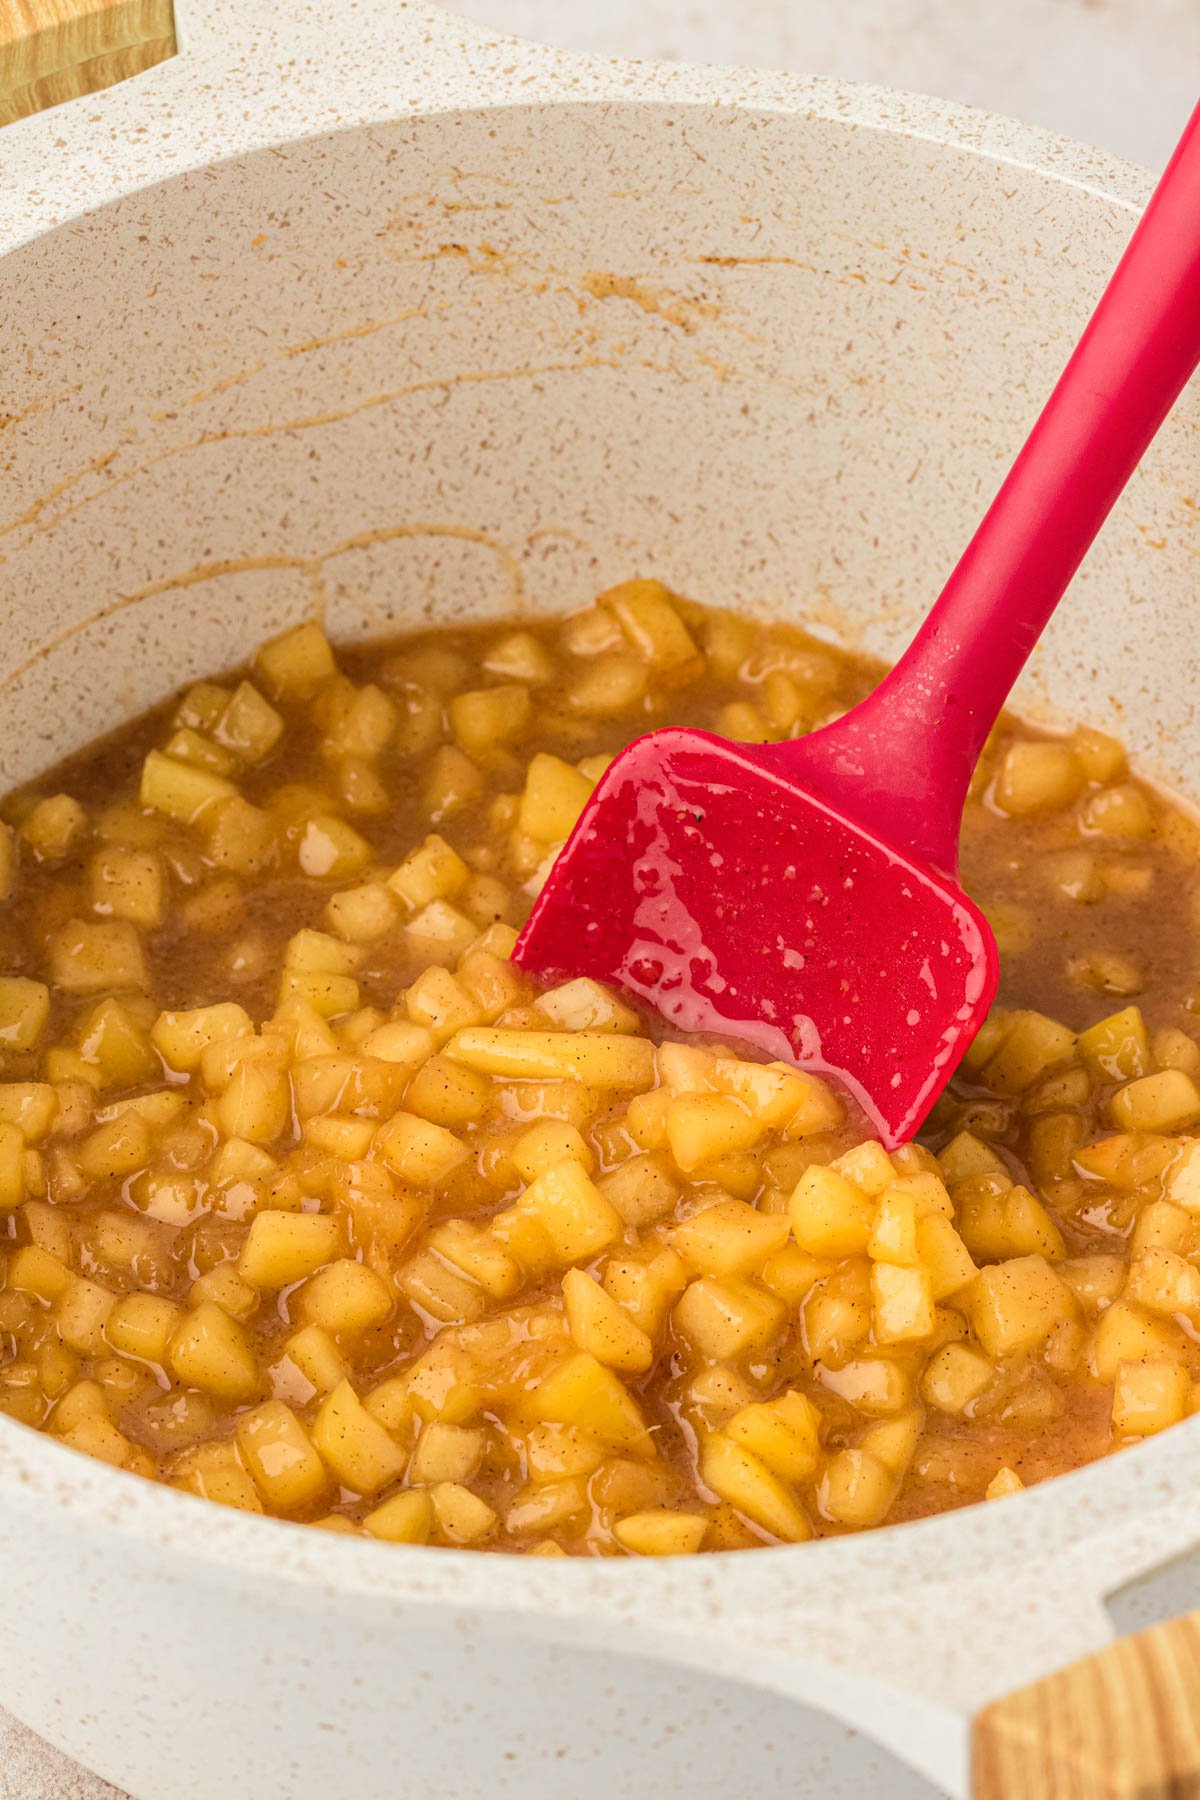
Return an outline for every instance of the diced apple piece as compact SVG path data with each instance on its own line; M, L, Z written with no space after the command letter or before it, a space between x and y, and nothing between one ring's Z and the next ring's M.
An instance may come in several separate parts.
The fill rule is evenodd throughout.
M267 1061L238 1063L230 1080L215 1102L216 1119L225 1137L244 1139L256 1144L275 1142L289 1124L291 1113L291 1087L285 1073Z
M1046 1071L1069 1058L1075 1049L1076 1038L1069 1028L1037 1012L1027 1011L1012 1015L1004 1040L987 1065L985 1075L986 1083L994 1092L1013 1095L1023 1093Z
M445 1323L457 1323L481 1318L486 1309L486 1295L476 1282L431 1249L420 1251L407 1262L396 1277L396 1284L407 1299L433 1318Z
M637 1014L618 1000L608 990L589 978L580 978L540 994L535 1003L537 1010L545 1015L557 1030L636 1032L639 1023Z
M660 582L649 579L634 579L609 589L598 598L597 605L606 609L618 620L623 634L630 647L656 669L677 679L683 674L699 673L701 665L700 652L674 604L669 590Z
M667 1169L664 1156L659 1152L650 1151L644 1154L632 1156L599 1181L599 1188L627 1225L640 1229L664 1218L676 1208L680 1188Z
M594 1163L594 1155L579 1129L565 1121L543 1120L532 1126L518 1138L511 1151L512 1162L523 1180L531 1182L547 1169L564 1160L577 1162L590 1172Z
M342 1229L337 1218L327 1214L308 1214L267 1208L257 1212L251 1221L238 1263L242 1276L257 1287L282 1288L311 1275L337 1256Z
M643 1455L652 1454L653 1445L638 1404L619 1378L591 1355L581 1351L561 1363L544 1378L532 1396L532 1409L537 1419L576 1426L617 1447Z
M270 1400L239 1419L237 1429L238 1447L259 1493L269 1505L285 1512L310 1505L328 1485L328 1475L307 1431L291 1408L280 1400Z
M628 1515L614 1526L614 1536L624 1548L635 1554L657 1556L695 1553L700 1549L708 1528L708 1520L701 1515L666 1509L653 1509Z
M418 1436L408 1474L408 1480L413 1484L427 1486L443 1480L467 1484L477 1472L485 1454L487 1440L485 1431L480 1427L470 1428L449 1424L443 1421L431 1421L423 1425Z
M251 763L261 762L276 746L284 733L284 720L250 682L242 681L210 728L217 741L234 751L241 760Z
M610 1256L605 1263L603 1280L606 1291L651 1339L657 1336L671 1307L687 1285L687 1273L681 1258L671 1249L663 1249L646 1256Z
M971 1256L978 1261L987 1262L1028 1255L1039 1255L1055 1262L1066 1255L1066 1245L1061 1233L1039 1200L1024 1186L1014 1185L1001 1192L983 1192L960 1199L957 1209L957 1226L963 1242Z
M326 1331L315 1325L306 1325L286 1339L283 1346L284 1354L318 1393L330 1393L346 1376L347 1370L345 1361L333 1340Z
M927 1403L954 1417L968 1415L971 1408L991 1384L994 1373L992 1364L978 1352L961 1343L950 1343L942 1347L927 1364L921 1381L921 1391Z
M898 1487L897 1479L878 1456L860 1446L840 1450L830 1458L817 1488L817 1503L822 1513L833 1522L859 1529L879 1524L884 1518L894 1502Z
M415 1489L396 1494L366 1515L363 1521L365 1529L373 1536L388 1542L419 1544L427 1543L434 1525L433 1503L427 1491Z
M1116 1370L1112 1411L1113 1426L1118 1435L1126 1437L1151 1435L1179 1422L1188 1412L1190 1384L1185 1368L1175 1361L1166 1359L1150 1359L1143 1361L1120 1363Z
M27 1143L35 1143L47 1135L56 1121L59 1107L59 1094L54 1086L46 1082L0 1082L0 1121L14 1125Z
M762 1213L742 1201L729 1200L707 1208L671 1230L668 1240L693 1270L702 1275L745 1277L759 1272L769 1256L783 1247L789 1235L789 1222L785 1215Z
M725 1435L751 1452L776 1475L789 1482L805 1481L817 1467L820 1451L820 1413L813 1403L797 1391L789 1390L773 1401L754 1403L739 1410L723 1427Z
M896 1171L892 1159L877 1141L867 1140L836 1157L830 1166L835 1172L873 1198L879 1198L896 1179Z
M595 1255L621 1235L622 1222L619 1214L591 1180L582 1164L567 1160L546 1169L526 1189L520 1201L521 1210L533 1214L544 1227L556 1255L563 1264L584 1261Z
M549 844L562 842L568 836L589 798L593 784L569 764L550 754L539 752L530 760L519 815L519 830L539 842Z
M51 935L48 946L48 958L52 984L65 993L77 995L99 994L105 991L146 987L147 973L142 944L136 929L124 919L93 923L72 919Z
M37 1044L49 1019L50 993L44 983L21 977L0 977L0 1049L21 1051L33 1049Z
M956 1294L969 1283L977 1272L976 1266L965 1244L949 1219L937 1214L931 1214L917 1222L917 1244L920 1263L929 1273L934 1301L938 1303Z
M944 1180L951 1184L974 1175L1006 1172L1004 1163L994 1150L981 1139L968 1131L960 1131L937 1155Z
M702 1480L716 1495L764 1530L785 1542L804 1542L812 1535L811 1524L805 1512L782 1481L751 1452L717 1431L705 1439L701 1448L700 1471Z
M518 1079L551 1080L574 1080L597 1088L638 1089L648 1086L653 1078L653 1047L648 1040L604 1032L537 1032L476 1026L458 1031L447 1046L447 1056L485 1074Z
M838 1258L865 1253L874 1221L875 1206L862 1190L827 1166L813 1164L801 1177L791 1199L789 1211L793 1233L799 1246L814 1256Z
M1077 1043L1079 1053L1089 1068L1104 1080L1126 1082L1148 1075L1153 1067L1147 1030L1140 1009L1136 1006L1130 1006L1103 1019L1080 1034Z
M370 1496L403 1474L407 1458L385 1429L365 1408L348 1382L342 1379L323 1402L311 1432L312 1440L320 1457L341 1483L360 1494Z
M1088 1355L1088 1365L1093 1375L1103 1381L1114 1381L1118 1368L1123 1363L1159 1360L1178 1361L1183 1340L1178 1328L1123 1300L1116 1300L1101 1314L1094 1328Z
M433 1187L443 1182L467 1160L469 1153L465 1145L444 1127L406 1113L397 1113L375 1132L374 1146L380 1156L402 1178L420 1186Z
M529 691L525 686L513 683L461 693L452 698L447 709L451 729L460 748L471 756L485 756L496 748L506 745L523 733L531 720L533 708Z
M516 1260L510 1256L492 1232L478 1227L465 1220L450 1219L437 1226L429 1233L427 1241L433 1250L494 1299L505 1299L516 1293L523 1284L524 1274Z
M452 1544L470 1545L481 1542L492 1533L498 1521L495 1511L466 1487L458 1483L442 1482L429 1490L438 1531Z
M306 621L280 634L261 646L254 659L254 666L268 692L275 697L304 697L337 672L332 650L322 629L314 621Z
M1076 798L1084 784L1084 773L1071 745L1051 740L1020 740L1010 744L1003 757L993 790L996 804L1002 811L1018 817L1062 810Z
M201 1388L223 1400L244 1401L255 1397L259 1392L260 1378L252 1347L242 1327L213 1302L206 1302L189 1314L176 1329L168 1348L168 1360L176 1376L187 1385Z
M930 1337L937 1326L930 1274L921 1267L905 1267L878 1261L871 1270L875 1339L882 1344L908 1342Z
M881 1196L867 1246L867 1254L873 1261L904 1266L915 1265L919 1259L917 1237L917 1213L914 1195L893 1183Z
M181 1307L165 1297L144 1293L133 1293L121 1297L107 1316L105 1334L112 1348L123 1354L161 1365L166 1363L170 1340L184 1317Z
M308 1321L331 1333L362 1331L378 1325L392 1312L393 1298L387 1284L368 1265L343 1257L326 1265L306 1282L298 1297L300 1310Z
M777 1297L756 1284L743 1280L705 1277L691 1283L675 1306L674 1321L679 1331L688 1339L696 1353L708 1360L722 1362L751 1350L764 1349L782 1328L787 1310Z
M966 1293L966 1302L975 1331L985 1352L992 1357L1006 1356L1043 1344L1057 1324L1076 1318L1075 1298L1043 1257L1031 1255L999 1263L983 1269Z
M1155 829L1154 811L1144 790L1130 781L1103 789L1090 795L1081 810L1080 825L1085 834L1106 839L1144 840L1152 836Z
M1179 1313L1200 1318L1200 1268L1170 1249L1154 1246L1135 1254L1129 1268L1123 1296L1128 1301L1169 1317Z
M1190 1076L1178 1069L1167 1069L1131 1082L1117 1091L1108 1102L1108 1114L1119 1129L1134 1132L1173 1132L1200 1120L1200 1089Z
M139 796L141 805L187 826L197 822L207 810L237 795L236 786L225 777L210 770L154 750L147 755L144 763Z
M714 1095L684 1095L672 1100L667 1108L665 1122L668 1144L675 1163L686 1174L692 1174L706 1163L755 1144L762 1135L763 1126L735 1099Z
M362 873L373 861L373 852L367 840L345 821L332 814L319 814L309 819L300 837L296 853L301 871L308 876L321 879L346 880Z
M18 1249L10 1258L7 1275L8 1286L14 1290L33 1294L52 1303L62 1299L75 1279L66 1261L36 1244L31 1244Z
M653 1365L654 1355L651 1339L617 1303L598 1282L580 1270L571 1268L562 1279L569 1330L576 1345L607 1366L629 1373L644 1373Z
M250 1034L254 1029L246 1009L235 1003L227 1002L181 1012L162 1012L149 1033L151 1042L170 1068L182 1072L189 1072L199 1067L204 1050L212 1043L222 1042Z

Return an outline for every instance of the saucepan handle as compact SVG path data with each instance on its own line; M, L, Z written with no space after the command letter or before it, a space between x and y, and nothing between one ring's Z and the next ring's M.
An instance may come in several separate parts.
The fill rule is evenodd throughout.
M1151 1800L1200 1791L1200 1613L1187 1615L1197 1590L1191 1571L1198 1537L1185 1465L1176 1496L1164 1497L1160 1485L1169 1444L1159 1442L1106 1464L1107 1492L1079 1498L1081 1477L1066 1477L960 1515L960 1531L906 1539L864 1533L852 1578L828 1567L825 1581L791 1586L791 1566L803 1572L803 1551L769 1583L742 1585L737 1611L722 1610L715 1630L691 1636L668 1655L818 1707L872 1738L956 1800L1094 1800L1125 1794ZM1150 1581L1156 1598L1173 1585L1183 1617L1124 1638L1108 1599ZM1194 1433L1184 1425L1175 1448L1189 1464Z
M1117 1638L1101 1603L1078 1605L1073 1618L1060 1620L1057 1654L1069 1656L1085 1641L1104 1646L971 1711L908 1689L802 1660L756 1657L746 1643L747 1661L726 1666L710 1652L694 1659L712 1671L730 1674L819 1708L875 1741L925 1777L945 1800L1176 1800L1176 1796L1200 1794L1200 1612L1193 1612L1130 1636ZM968 1680L989 1682L988 1655L979 1655L981 1621L990 1629L1002 1604L1021 1612L1028 1597L1011 1591L966 1622L942 1617L964 1663L980 1660L984 1666ZM1034 1666L1045 1658L1045 1645L1029 1645Z
M1116 1641L1103 1650L986 1706L975 1719L972 1736L972 1798L981 1800L1112 1800L1115 1795L1157 1800L1200 1793L1200 1612L1193 1612Z
M434 110L482 108L519 97L543 98L554 92L557 70L572 60L553 50L504 38L423 0L173 0L149 0L26 0L7 29L0 18L0 257L41 232L154 182L229 158L326 132Z
M385 53L398 76L414 75L423 55L490 34L424 0L341 0L322 7L303 0L274 0L271 6L246 5L235 0L25 0L6 28L0 22L0 125L80 97L95 95L176 58L182 66L154 81L141 80L127 98L145 100L152 91L172 88L185 69L189 79L224 66L230 83L243 71L259 76L261 101L271 111L271 84L288 85L310 105L315 96L304 80L306 66L336 80L335 51L353 55L359 42ZM223 96L220 88L206 87L203 94L217 124ZM93 123L107 114L92 113Z
M176 36L170 0L102 0L102 4L62 6L55 0L27 0L19 9L9 7L7 21L0 21L0 125L6 125L72 98L95 92L146 70L176 53Z

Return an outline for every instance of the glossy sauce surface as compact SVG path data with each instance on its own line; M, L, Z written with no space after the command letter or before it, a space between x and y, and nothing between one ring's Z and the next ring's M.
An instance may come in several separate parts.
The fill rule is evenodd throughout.
M806 731L865 694L878 670L792 629L704 611L650 583L631 583L567 620L439 631L331 653L314 627L266 645L250 672L199 686L5 802L0 863L0 1407L96 1456L223 1502L399 1541L589 1554L686 1552L797 1540L940 1510L1074 1467L1190 1412L1200 1367L1200 1239L1190 1134L1200 1121L1193 940L1200 844L1186 813L1129 776L1120 747L1093 732L1051 741L1006 720L981 767L963 831L964 881L994 923L1004 960L1000 1003L921 1141L888 1159L832 1089L718 1045L674 1041L589 983L540 994L506 960L541 878L608 758L641 732L672 722L762 742Z

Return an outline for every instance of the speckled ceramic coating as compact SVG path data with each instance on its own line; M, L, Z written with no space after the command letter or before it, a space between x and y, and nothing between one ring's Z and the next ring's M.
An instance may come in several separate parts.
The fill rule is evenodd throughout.
M0 785L7 786L193 675L239 659L267 631L319 606L336 634L437 617L562 608L639 569L700 597L816 616L842 638L895 652L934 593L1067 353L1149 190L1147 177L1043 135L935 102L817 81L575 59L488 36L421 5L207 2L183 15L184 55L138 79L0 134L0 302L4 314L0 579ZM0 1420L0 1696L24 1721L139 1800L327 1800L327 1796L560 1795L907 1792L844 1727L871 1734L951 1792L965 1792L966 1718L982 1702L1107 1640L1103 1593L1200 1539L1200 1419L1138 1450L1010 1500L866 1536L744 1556L564 1564L375 1545L231 1513L123 1475ZM1194 396L1181 406L1115 514L1025 681L1026 707L1118 726L1143 761L1200 791L1194 605L1200 416Z

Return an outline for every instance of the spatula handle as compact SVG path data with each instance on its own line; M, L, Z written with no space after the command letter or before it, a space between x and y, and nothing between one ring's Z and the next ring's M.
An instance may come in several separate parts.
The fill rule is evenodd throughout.
M961 815L974 765L1011 688L1085 553L1200 358L1200 111L1197 107L1091 320L1005 482L909 649L869 699L841 721L797 745L797 774L812 779L836 802L847 800L856 816L942 872L955 872Z

